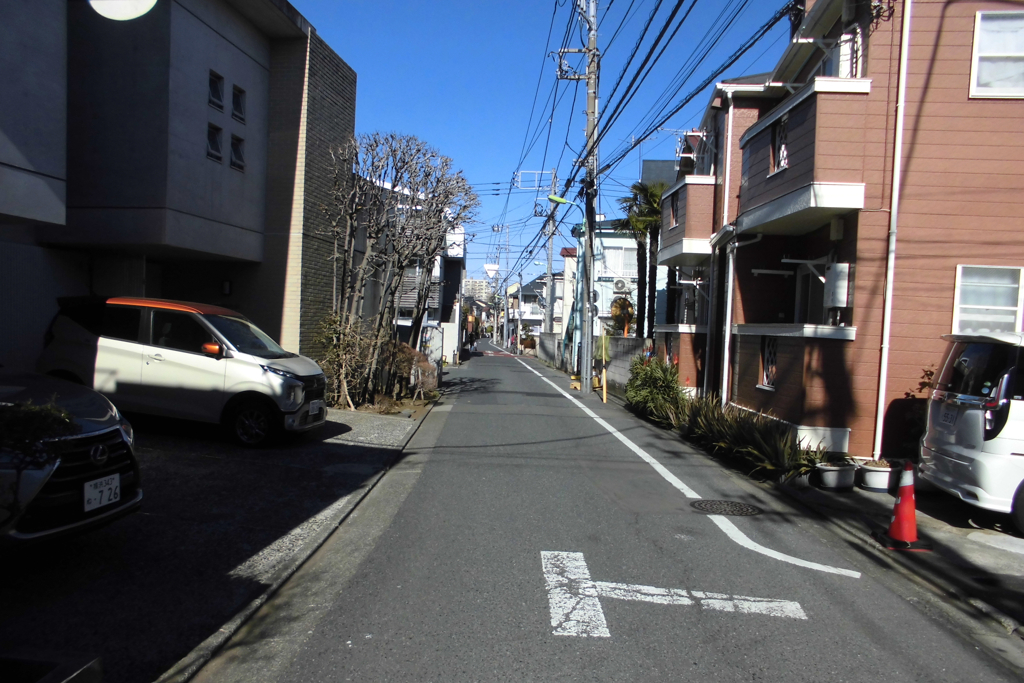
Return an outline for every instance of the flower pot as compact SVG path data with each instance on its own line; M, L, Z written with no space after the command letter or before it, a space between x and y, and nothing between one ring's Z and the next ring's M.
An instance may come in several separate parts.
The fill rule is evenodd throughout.
M859 487L865 491L884 493L888 491L892 472L892 468L876 466L869 463L863 463L859 469L860 482Z
M819 477L819 487L826 490L851 490L854 486L857 467L852 464L832 465L830 464L818 463L816 467Z

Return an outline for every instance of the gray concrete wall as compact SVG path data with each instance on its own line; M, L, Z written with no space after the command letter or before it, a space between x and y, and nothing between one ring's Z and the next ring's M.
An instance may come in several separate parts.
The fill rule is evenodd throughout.
M198 0L177 0L171 3L167 206L170 210L165 238L169 246L257 261L262 258L267 160L270 54L270 41L236 11L220 1ZM208 80L211 69L224 78L224 110L208 105ZM222 129L223 155L220 162L207 158L207 126L210 122ZM244 141L245 167L242 172L230 166L230 147L233 134ZM244 122L232 117L232 89L236 85L245 91L246 107Z
M0 73L4 82L0 99L0 223L6 217L59 224L65 223L66 176L67 70L67 0L16 0L5 3L0 24Z
M559 369L565 369L566 362L561 358L562 344L562 335L557 333L540 333L538 336L537 354L539 359L548 364Z
M57 310L57 296L88 295L88 256L72 252L50 249L31 244L0 241L0 316L0 363L4 370L32 371L43 348L44 333Z
M624 337L609 337L609 359L607 367L608 386L617 390L623 390L630 376L630 364L633 357L642 353L644 346L644 339ZM595 350L594 357L599 359L600 355L597 350L601 341L601 337L594 337ZM600 367L599 363L595 364Z

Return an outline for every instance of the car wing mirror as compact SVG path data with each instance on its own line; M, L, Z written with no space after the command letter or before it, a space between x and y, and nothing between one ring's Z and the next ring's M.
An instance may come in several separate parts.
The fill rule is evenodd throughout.
M215 356L220 356L222 349L221 345L216 342L211 342L207 343L204 343L201 348L203 353L208 355Z

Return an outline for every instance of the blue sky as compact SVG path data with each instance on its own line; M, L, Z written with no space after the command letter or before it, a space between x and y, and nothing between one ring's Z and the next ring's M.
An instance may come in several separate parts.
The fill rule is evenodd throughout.
M583 34L572 0L432 0L290 0L338 54L358 73L356 132L391 131L415 135L451 157L482 198L478 224L465 226L472 237L468 246L468 277L483 278L483 263L492 261L496 244L505 245L506 234L491 231L494 224L506 225L512 263L518 261L526 280L545 270L545 249L527 250L542 228L543 219L533 217L534 202L545 198L547 190L520 189L509 183L516 172L558 169L559 185L569 174L584 141L586 90L583 82L556 81L556 64L552 56L568 34L568 47L582 47ZM674 106L712 72L786 2L779 0L685 0L666 35L670 35L691 5L693 9L615 122L610 126L599 151L602 164L616 156L652 119L660 102ZM600 95L602 111L619 101L621 92L607 99L658 0L598 0L599 46L602 56ZM611 218L617 215L615 202L639 176L639 159L673 159L676 134L659 130L602 178L599 207ZM721 77L769 71L785 47L789 20L784 20ZM677 2L662 1L619 90L629 81ZM705 91L664 124L667 129L688 129L698 124L710 96ZM720 35L721 39L683 81L679 71L692 60L695 48ZM558 248L572 245L567 219L555 241L555 270L562 268ZM735 15L735 21L723 32L721 23ZM568 206L572 222L580 213ZM566 55L572 65L580 59Z

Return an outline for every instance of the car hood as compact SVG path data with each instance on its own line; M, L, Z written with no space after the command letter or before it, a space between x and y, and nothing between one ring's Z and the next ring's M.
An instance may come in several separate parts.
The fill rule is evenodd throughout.
M89 388L66 381L33 373L0 373L0 403L19 403L30 402L36 405L44 405L52 402L67 411L83 434L101 431L119 424L120 418L116 410L109 400L97 392Z
M278 369L293 373L298 376L302 377L322 374L322 370L316 362L309 358L304 356L295 356L290 358L261 360L261 364Z

